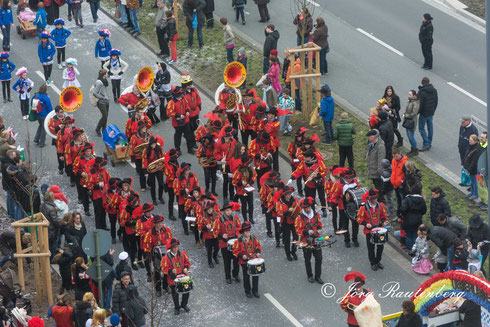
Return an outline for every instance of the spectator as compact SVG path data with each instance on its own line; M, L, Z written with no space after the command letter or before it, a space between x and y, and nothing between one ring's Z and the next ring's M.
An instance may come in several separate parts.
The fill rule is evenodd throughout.
M38 108L43 109L39 113L35 113L36 118L39 124L34 138L34 143L39 145L41 147L45 147L46 132L44 126L44 121L49 112L51 112L53 109L50 98L47 94L47 84L42 84L39 89L37 94L31 99L31 106L33 102L32 100L37 99L39 102Z
M411 190L408 194L402 201L400 209L400 217L402 221L401 228L405 231L406 235L406 247L411 250L414 244L417 237L417 231L418 227L422 224L422 219L423 215L427 212L427 207L424 199L421 194L422 190L420 185L414 185Z
M442 255L447 256L447 263L446 270L452 270L452 264L454 256L454 246L453 242L458 238L452 231L443 227L436 226L430 227L424 224L419 226L419 230L428 238L426 239L433 241L436 246L438 247L442 254Z
M186 25L188 29L188 48L191 48L193 44L193 39L194 29L196 29L197 35L198 40L200 49L203 49L204 43L202 33L202 28L204 24L205 20L205 16L203 11L206 6L206 2L203 0L184 0L183 5L183 14L186 19ZM197 25L195 28L193 27L194 13L197 17Z
M438 219L439 215L443 214L448 217L452 216L451 215L451 209L449 203L445 197L446 195L440 186L436 186L431 188L430 216L431 220L433 226L440 226Z
M423 140L423 148L419 151L428 151L431 147L433 136L433 117L435 113L438 103L438 95L437 91L430 82L429 77L424 77L421 82L422 85L419 88L418 97L420 105L419 108L419 120L418 124L420 133ZM425 126L427 123L427 131L426 133Z
M403 139L398 129L398 123L401 122L400 113L400 98L395 92L392 86L388 85L386 88L383 97L389 109L389 117L394 129L394 133L397 137L397 143L394 147L399 147L403 146Z
M3 0L0 10L0 23L2 31L3 40L2 43L3 51L10 51L10 30L14 25L12 12L10 0Z
M305 44L305 43L309 42L310 36L313 29L313 20L311 15L306 7L303 7L293 20L293 24L296 25L297 45Z
M482 257L482 261L481 265L483 267L486 260L488 256L490 248L490 229L488 225L483 220L480 215L474 214L469 220L468 240L471 242L473 248L480 246L480 249Z
M454 216L449 216L449 217L441 213L438 217L439 226L444 227L450 230L454 233L455 233L458 238L462 239L466 239L467 235L467 231L468 229L467 227L458 217Z
M477 170L484 182L484 187L479 189L479 194L480 200L479 205L481 209L486 210L488 209L488 193L486 190L488 183L488 163L486 151L487 151L487 132L485 131L480 134L480 141L479 143L481 148L481 152L480 156L478 160Z
M85 273L88 268L83 257L77 257L74 263L71 268L74 281L75 300L79 301L83 300L83 296L88 292L92 291L90 284L90 277Z
M392 175L392 168L390 162L386 159L382 159L381 164L382 168L381 177L382 186L380 190L379 189L380 199L386 199L382 202L386 202L387 210L387 216L392 218L394 211L393 190L393 186L390 180Z
M325 131L325 141L321 144L331 145L334 140L334 136L333 123L335 108L334 100L331 94L331 90L328 84L324 84L317 92L320 92L322 97L319 114L322 118L323 123Z
M47 14L45 9L44 8L44 3L40 0L38 4L37 3L38 8L33 25L35 25L36 26L37 36L39 38L41 33L45 28L47 24Z
M423 21L419 33L419 40L421 44L422 49L422 53L424 57L424 63L421 69L428 69L428 70L432 69L433 58L432 55L433 33L433 26L431 22L433 19L429 13L425 13L423 16Z
M155 23L156 33L160 50L159 56L160 54L164 59L170 55L170 52L168 44L169 40L167 36L166 30L167 26L167 21L165 13L167 10L163 0L157 0L156 2L158 10L155 19ZM121 19L122 21L122 14Z
M245 15L244 10L245 5L247 4L247 0L233 0L232 3L232 5L236 11L236 22L238 22L240 17L241 17L242 23L242 25L245 25L246 23Z
M125 28L129 26L126 4L128 2L125 0L116 0L117 7L119 8L120 14L121 18L120 16L121 21L120 22L121 26ZM158 0L157 3L158 5Z
M391 162L392 170L391 178L391 182L395 191L397 202L397 216L400 217L400 209L402 201L405 197L406 193L404 192L403 183L405 179L405 164L407 161L407 157L403 155L399 149L395 148L393 152L394 157Z
M266 103L266 105L267 111L277 107L278 103L278 95L276 91L272 86L271 84L271 80L268 78L264 78L266 79L262 82L262 86L263 94L262 101Z
M484 150L479 144L478 136L475 134L471 134L469 141L469 146L467 152L463 161L463 168L465 169L465 173L469 174L471 183L470 192L467 196L470 200L478 200L478 184L476 178L478 171L477 166L480 155Z
M16 251L16 244L15 231L8 229L1 231L0 238L0 251L3 256L0 262L0 271L3 266L8 260L14 260L14 254ZM22 249L26 249L31 242L31 234L21 231L21 237ZM27 262L32 266L30 258Z
M166 105L172 96L171 91L171 83L170 85L171 77L170 73L167 68L167 64L161 61L158 65L158 69L155 76L154 88L160 100L160 104L159 108L161 121L167 120L168 118L166 110Z
M405 180L403 181L404 193L408 194L410 190L413 185L421 184L421 180L422 178L420 170L417 167L415 162L411 161L407 161L405 164Z
M410 255L415 257L416 262L414 263L412 259L412 266L414 271L419 274L429 274L433 267L431 263L429 258L430 252L430 244L425 235L418 229L417 234L418 236L411 250Z
M370 107L369 125L371 129L376 129L379 127L380 121L378 117L378 111L376 107L372 107L371 109Z
M84 27L83 23L82 8L82 4L83 0L70 0L70 4L69 5L71 8L76 25L82 28ZM92 5L92 3L89 4Z
M481 308L481 306L470 300L464 300L463 304L459 307L459 312L460 314L464 314L464 317L462 327L482 327Z
M148 311L144 299L139 296L136 285L132 284L128 286L128 296L129 298L126 307L126 312L130 322L129 327L145 327L145 315Z
M50 223L48 228L49 244L49 248L53 258L53 256L58 250L60 242L60 225L58 219L57 212L57 208L54 202L54 194L51 192L46 192L44 195L44 201L42 204L40 209L42 213Z
M178 38L178 35L176 27L176 22L172 11L168 10L167 10L165 14L166 14L167 23L166 32L168 37L171 57L171 60L167 62L169 63L167 64L173 64L177 62L177 51L176 42Z
M271 54L269 61L269 65L270 65L269 71L267 75L271 81L272 86L277 93L281 93L282 89L282 87L280 81L280 72L281 70L279 61L277 57Z
M296 110L298 111L302 111L302 105L300 92L301 80L296 78L295 78L292 82L290 77L291 71L291 69L293 69L295 74L299 74L301 70L301 61L298 54L295 54L295 59L294 66L290 63L289 62L288 69L286 74L285 83L287 85L291 85L291 83L294 83L295 98Z
M121 326L129 326L129 321L127 313L127 307L129 300L129 293L128 288L131 281L131 277L129 272L125 271L121 273L121 281L115 285L112 301L112 311L120 316L122 321Z
M205 0L206 5L205 6L203 10L204 15L206 20L206 26L208 29L214 27L214 20L213 13L215 9L215 7L214 0Z
M350 120L347 112L343 112L340 117L340 119L337 123L335 127L334 135L333 139L337 141L339 149L339 165L343 167L347 157L349 167L351 170L354 169L354 161L353 148L354 140L353 136L356 132L354 126Z
M56 305L53 306L51 316L55 322L57 327L74 327L73 316L73 308L69 304L69 298L67 293L60 295L59 294Z
M466 241L458 238L453 242L454 249L454 253L452 265L450 269L451 270L463 270L467 271L468 269L468 264L469 250L471 250L471 243L469 243L469 247Z
M88 3L89 1L90 7L90 8L94 24L95 23L97 23L98 17L98 10L100 6L100 0L87 0ZM139 7L139 2L137 1L135 2L138 2L138 9ZM132 22L133 21L133 17L131 17ZM136 19L136 25L137 23L137 17ZM137 14L137 11L136 12Z
M469 140L470 136L474 134L478 135L477 127L473 124L471 120L471 116L466 115L461 118L461 125L459 129L458 149L460 157L461 163L462 165L469 147Z
M228 63L232 62L234 61L234 57L233 52L235 46L234 37L233 31L226 18L222 17L220 21L223 26L224 38L224 44L226 49L227 55L227 59Z
M282 90L282 94L279 98L279 105L278 105L282 110L291 111L291 113L294 113L295 109L295 103L293 99L290 95L290 91L287 87ZM279 130L283 132L285 136L286 135L291 135L292 128L289 123L289 117L293 116L291 115L293 114L287 114L285 115L280 115L278 118L280 122L280 126Z
M392 151L394 140L394 131L392 122L388 119L389 115L387 112L383 111L378 114L378 118L380 121L378 128L381 139L384 141L385 147L385 153L386 157L390 162L392 159Z
M109 99L107 91L107 87L109 83L107 79L108 77L108 71L105 69L100 69L99 71L98 78L95 83L93 93L94 96L97 100L97 107L101 113L101 117L95 129L97 136L102 137L102 131L106 129L109 107Z
M264 55L263 64L263 74L267 74L269 70L269 60L271 53L272 50L276 50L279 37L280 37L279 33L276 29L275 31L275 26L272 24L268 24L265 28L265 35L266 37L264 42L263 51L263 57ZM262 0L253 0L256 1L264 1Z
M270 16L269 14L267 4L271 1L269 0L254 0L254 1L258 7L260 18L259 22L266 22L270 20Z
M409 300L402 302L402 314L399 319L398 322L395 327L422 327L422 320L419 314L415 312L415 306L413 302Z
M119 327L120 325L120 317L119 315L114 313L114 314L111 315L109 320L110 326L111 327Z
M98 308L94 294L90 292L88 292L83 295L82 301L77 302L74 308L74 315L75 327L85 327L88 320L92 318L93 314Z
M86 326L95 327L104 327L105 325L106 314L106 310L102 309L99 309L94 312L92 317L90 318L92 319L88 319L87 324Z
M385 148L383 140L379 136L379 132L376 130L370 130L366 135L368 138L368 148L366 156L367 167L368 173L368 178L371 179L376 189L380 190L382 186L380 177L382 171L381 160L385 158Z
M328 34L328 27L325 22L323 18L318 17L314 25L316 29L311 35L312 41L321 48L320 53L320 73L323 75L328 75L328 64L326 56L329 51Z
M415 138L414 132L417 125L417 118L419 111L419 106L420 104L415 90L410 90L408 94L408 102L403 115L403 121L402 126L405 127L408 138L411 146L411 150L407 154L407 156L414 156L418 155L418 151L417 142Z
M20 0L18 3L16 12L17 16L22 12L24 12L28 7L29 9L28 1L26 0Z
M246 72L247 70L247 63L248 59L245 52L245 48L243 47L241 47L238 51L238 53L236 61L241 62L245 69ZM242 89L246 87L246 80L245 80L240 88Z
M85 224L80 213L76 212L71 215L71 216L69 221L65 229L65 238L67 242L73 244L73 253L75 257L81 256L85 257L86 256L81 248L82 240L85 235L87 231Z
M128 253L124 251L120 253L118 257L120 261L119 262L116 266L115 269L115 278L120 282L121 278L123 272L129 272L132 282L132 272L131 265L130 265L128 257L129 257Z
M62 294L66 291L70 291L72 288L72 281L71 266L73 262L73 255L70 249L68 247L64 248L59 248L57 254L53 258L53 263L59 265L59 270L62 280L62 284L60 288L60 294Z
M114 270L103 280L102 285L104 297L103 302L103 308L107 310L110 310L113 291L114 274ZM105 255L101 256L101 260L105 262L106 264L112 268L114 265L114 260L113 255L115 251L114 249L110 249Z
M141 33L138 21L138 12L140 7L140 3L139 0L127 0L126 3L126 7L128 8L133 29L131 33L135 37L140 35ZM90 3L91 5L91 10L92 8L92 3ZM100 4L100 0L96 0L99 2ZM96 20L96 18L93 19ZM90 0L93 1L95 0Z

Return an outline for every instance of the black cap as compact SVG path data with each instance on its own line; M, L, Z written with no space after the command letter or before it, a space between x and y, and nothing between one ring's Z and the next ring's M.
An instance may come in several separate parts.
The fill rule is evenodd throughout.
M432 18L431 15L428 13L426 13L422 16L427 20L433 20L433 16Z
M378 135L378 132L377 131L373 129L373 130L368 131L366 134L366 136L374 136Z

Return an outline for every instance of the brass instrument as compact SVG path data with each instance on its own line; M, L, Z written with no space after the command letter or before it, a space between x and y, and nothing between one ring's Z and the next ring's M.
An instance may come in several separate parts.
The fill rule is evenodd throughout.
M133 151L134 156L140 156L142 155L144 150L148 147L149 143L147 142L139 145L134 148Z
M244 66L239 62L235 61L230 63L225 67L224 74L224 80L226 84L233 88L238 88L245 82L246 76L246 70ZM239 102L241 102L243 108L243 99L241 93L239 89L237 89L239 94L235 94L236 97L234 107L238 107ZM243 126L240 113L238 113L239 125L239 129L242 130ZM228 100L226 105L228 109Z
M79 109L83 101L83 95L81 91L78 87L74 86L67 86L61 93L59 99L59 103L62 109L66 112L73 112Z
M239 95L233 92L234 93L230 93L228 98L226 102L226 110L228 111L232 111L236 109L238 105L239 101Z
M136 111L141 111L145 112L149 104L149 102L147 98L145 97L139 100L138 100L133 109Z
M293 210L291 212L287 211L286 210L285 216L291 216L289 217L294 218L296 217L301 213L301 209L297 202L295 201L293 206Z
M154 161L149 164L148 165L147 169L148 173L154 173L163 169L165 164L165 159L164 157Z
M205 168L210 166L216 163L216 159L214 157L210 158L209 158L206 156L201 156L199 159L199 164L203 167Z
M150 67L146 66L142 68L141 68L137 75L136 85L141 92L146 92L151 89L152 86L154 82L154 73L153 71Z
M309 182L315 178L320 168L320 166L318 166L315 171L314 171L310 174L305 182L305 184Z

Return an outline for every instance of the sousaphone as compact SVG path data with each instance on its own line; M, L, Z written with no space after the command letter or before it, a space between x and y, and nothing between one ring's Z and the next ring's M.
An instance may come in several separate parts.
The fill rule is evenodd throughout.
M136 85L141 92L146 92L151 89L152 86L154 82L154 73L153 71L150 67L146 66L142 68L141 68L137 75L136 81Z
M79 109L83 101L83 95L81 91L78 87L74 86L69 86L62 90L59 98L59 102L62 109L66 112L74 112Z

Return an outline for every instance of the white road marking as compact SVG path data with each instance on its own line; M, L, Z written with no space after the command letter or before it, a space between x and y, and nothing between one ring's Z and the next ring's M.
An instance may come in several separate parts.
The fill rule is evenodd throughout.
M398 55L403 57L404 55L402 52L394 48L386 43L375 37L369 33L360 28L356 28L357 31L361 33L375 41Z
M287 311L270 293L265 293L264 296L281 312L294 326L299 327L303 327L303 326L297 319L292 316L292 314Z
M59 95L61 94L61 90L55 85L51 82L49 86L50 87ZM41 79L45 81L45 79L44 74L40 71L36 71L36 73Z
M176 210L178 210L178 205L173 205L173 208Z
M245 11L243 12L247 15L251 14L249 12Z
M306 1L316 7L320 7L320 4L317 3L311 0L306 0Z
M446 83L462 93L469 97L475 101L486 107L487 105L487 103L469 92L460 87L452 82L448 82Z

